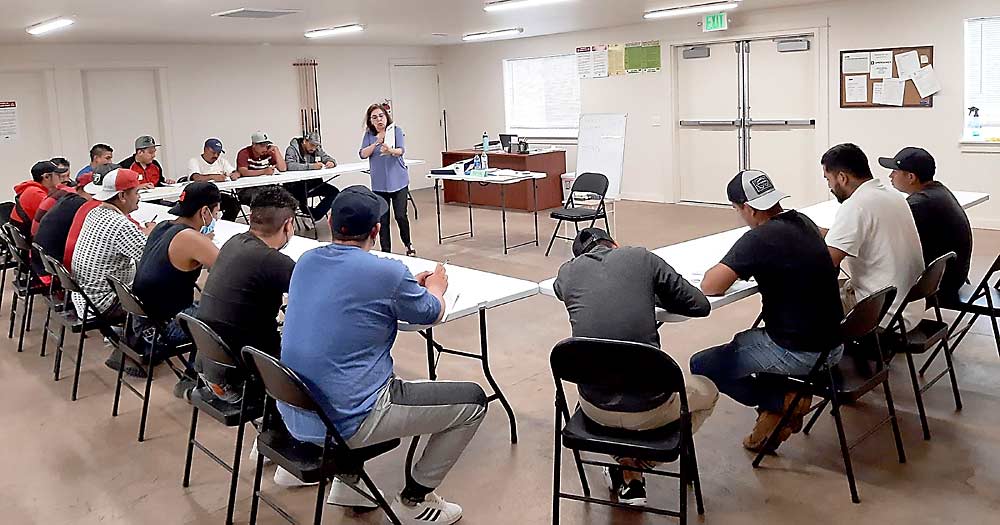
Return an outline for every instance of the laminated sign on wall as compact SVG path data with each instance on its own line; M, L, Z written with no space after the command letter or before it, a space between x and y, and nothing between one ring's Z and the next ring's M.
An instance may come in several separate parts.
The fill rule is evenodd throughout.
M12 143L16 142L18 131L18 126L16 110L16 101L0 101L0 144L7 143Z

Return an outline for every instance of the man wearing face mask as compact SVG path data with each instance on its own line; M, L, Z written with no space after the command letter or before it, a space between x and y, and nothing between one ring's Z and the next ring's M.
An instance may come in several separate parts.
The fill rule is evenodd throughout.
M219 252L212 240L214 229L220 209L221 197L216 184L204 181L189 183L180 196L176 205L168 213L179 217L175 220L160 222L150 233L137 268L132 290L142 302L151 320L166 323L166 327L160 336L166 344L176 346L188 342L189 338L174 318L181 311L195 316L198 306L194 299L194 288L203 267L212 269ZM191 377L184 378L175 386L174 394L185 399L196 383L191 371ZM143 322L137 326L148 346L152 344L152 327Z
M205 285L196 317L213 329L234 352L238 352L247 344L274 356L279 356L281 342L277 321L284 294L288 292L292 273L295 265L293 260L279 251L288 244L294 233L294 216L298 203L287 190L279 186L263 187L252 202L249 219L250 230L229 239L220 251ZM242 378L221 371L200 370L203 378L216 396L224 401L235 402L240 398Z

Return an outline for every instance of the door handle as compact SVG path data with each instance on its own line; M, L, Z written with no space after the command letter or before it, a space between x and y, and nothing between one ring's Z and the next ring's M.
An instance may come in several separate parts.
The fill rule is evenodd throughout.
M679 125L688 127L695 126L736 126L738 122L737 120L680 120Z
M748 126L804 126L815 125L815 119L786 119L764 120L758 120L750 119L746 122Z

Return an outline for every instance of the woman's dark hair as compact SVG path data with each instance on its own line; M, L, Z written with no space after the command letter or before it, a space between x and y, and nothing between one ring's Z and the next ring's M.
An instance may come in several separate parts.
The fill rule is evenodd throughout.
M251 229L264 235L272 235L278 232L286 221L293 216L298 206L298 202L289 191L280 186L264 186L252 200L249 220Z
M373 135L377 135L378 132L371 122L371 115L376 110L380 110L386 115L386 125L392 124L393 120L385 104L380 103L376 103L369 106L366 112L365 123L366 129Z
M849 143L843 143L835 146L829 149L821 158L821 164L827 172L842 171L847 173L858 179L869 179L873 177L867 157L863 151L857 145Z

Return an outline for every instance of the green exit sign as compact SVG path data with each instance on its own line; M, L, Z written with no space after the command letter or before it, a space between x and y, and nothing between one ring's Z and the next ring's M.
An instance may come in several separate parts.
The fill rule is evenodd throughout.
M721 13L708 14L704 15L703 32L723 31L728 29L728 20L725 12L719 12Z

